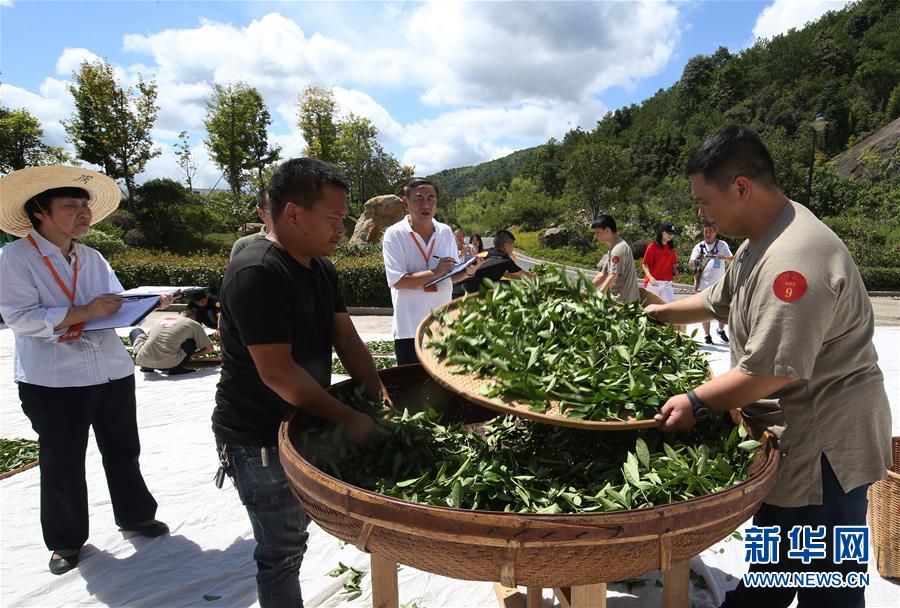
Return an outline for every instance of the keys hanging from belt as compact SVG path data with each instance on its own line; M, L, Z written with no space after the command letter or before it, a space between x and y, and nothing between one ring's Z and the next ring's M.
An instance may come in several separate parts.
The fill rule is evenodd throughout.
M219 466L215 475L215 484L218 489L222 489L227 470L230 466L230 463L226 449L227 445L223 445L221 449L218 453L219 459Z

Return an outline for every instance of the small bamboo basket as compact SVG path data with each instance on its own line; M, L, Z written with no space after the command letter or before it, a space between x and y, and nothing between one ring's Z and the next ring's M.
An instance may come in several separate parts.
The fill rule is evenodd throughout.
M900 578L900 436L892 437L892 450L893 462L884 479L873 484L868 491L868 513L869 523L872 533L872 541L875 548L877 570L883 578Z

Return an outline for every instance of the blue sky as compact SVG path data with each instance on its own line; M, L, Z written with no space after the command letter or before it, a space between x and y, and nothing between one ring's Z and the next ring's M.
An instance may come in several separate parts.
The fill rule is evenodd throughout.
M150 162L142 178L179 176L171 146L182 129L189 132L200 169L195 186L210 186L221 176L203 149L205 103L213 85L242 79L262 91L273 115L270 139L283 147L285 157L302 154L304 143L295 120L297 95L309 84L332 88L342 112L367 116L376 124L383 147L422 174L481 162L558 137L577 125L590 130L606 111L640 101L675 82L690 56L712 53L720 44L735 52L752 44L756 38L777 35L845 5L845 0L562 2L179 2L171 1L101 2L0 0L0 96L7 107L25 107L43 122L47 143L67 146L60 120L70 117L74 106L65 85L80 62L100 57L113 64L122 84L133 84L139 75L158 82L160 111L153 138L163 153Z

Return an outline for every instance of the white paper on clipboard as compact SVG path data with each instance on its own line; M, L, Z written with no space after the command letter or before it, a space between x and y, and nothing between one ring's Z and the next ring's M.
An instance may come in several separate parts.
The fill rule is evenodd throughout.
M427 288L432 286L448 278L461 272L466 268L474 263L478 259L477 256L473 256L473 257L452 267L447 273L425 284L424 287Z

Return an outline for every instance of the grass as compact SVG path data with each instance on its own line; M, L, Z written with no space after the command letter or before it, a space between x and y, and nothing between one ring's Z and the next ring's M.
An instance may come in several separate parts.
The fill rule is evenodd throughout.
M19 469L32 463L38 460L39 452L39 446L36 441L21 439L0 439L0 474L4 474Z

